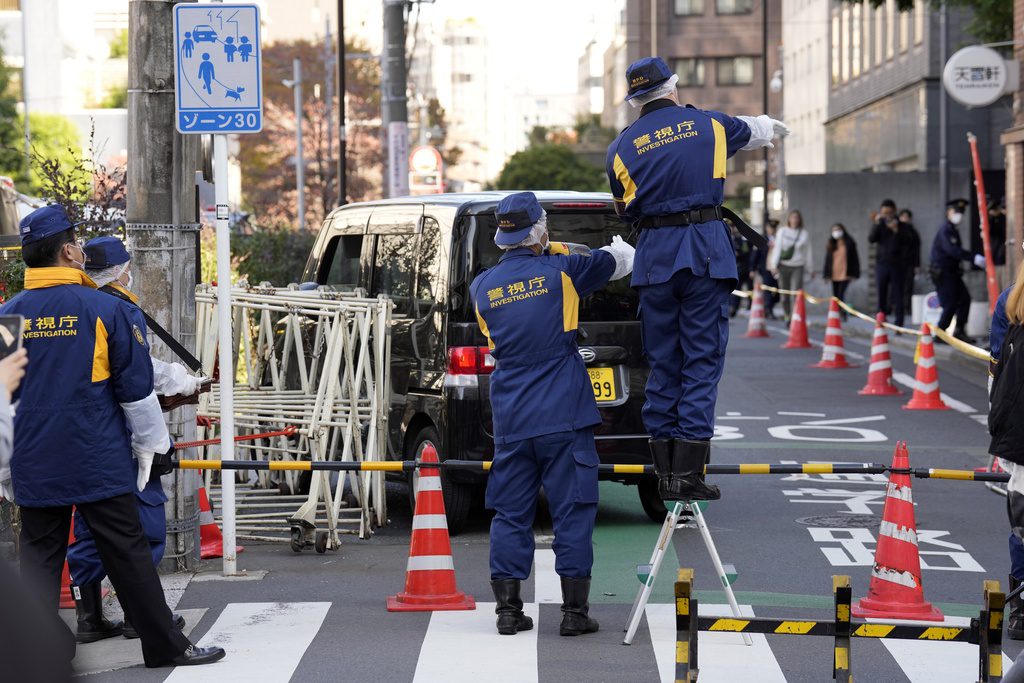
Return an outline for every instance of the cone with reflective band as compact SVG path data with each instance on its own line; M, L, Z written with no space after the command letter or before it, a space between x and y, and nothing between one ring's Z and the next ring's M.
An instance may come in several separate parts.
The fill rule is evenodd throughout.
M808 337L808 333L806 320L805 299L803 290L800 290L795 297L788 341L781 348L811 348Z
M889 479L868 595L852 605L852 615L861 618L904 619L939 621L944 619L942 612L925 600L921 578L921 571L910 474L892 472ZM909 453L905 442L899 442L895 448L892 470L909 470Z
M764 305L764 294L759 282L755 282L748 325L748 329L745 336L749 338L766 338L770 336L767 330L766 323Z
M199 515L201 548L200 548L201 559L221 558L223 554L223 539L222 534L215 521L205 488L199 487L199 503L200 511ZM241 546L236 546L236 552L241 552L245 549ZM229 471L226 476L232 476Z
M893 385L892 374L892 366L888 343L887 334L884 326L885 318L884 313L878 313L873 338L868 376L866 385L858 393L862 395L871 395L878 396L899 395L902 393Z
M842 369L852 367L846 360L838 301L834 298L830 300L825 337L822 349L822 359L811 367L830 369Z
M387 598L387 611L417 611L470 610L475 609L475 599L458 590L456 580L442 492L440 470L436 468L421 468L419 472L405 587L405 591ZM433 446L428 444L423 451L421 462L437 463L439 459Z
M917 361L915 384L912 399L902 407L909 410L948 410L949 406L945 404L941 397L933 343L927 324L922 324Z

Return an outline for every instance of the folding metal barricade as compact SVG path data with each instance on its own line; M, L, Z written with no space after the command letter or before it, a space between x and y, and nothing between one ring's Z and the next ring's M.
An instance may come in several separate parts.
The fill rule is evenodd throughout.
M384 459L387 442L387 421L390 402L391 301L387 297L367 298L363 292L337 292L325 287L301 291L294 285L278 289L266 283L254 288L243 281L232 289L233 333L232 348L236 350L235 423L238 434L264 434L293 427L294 433L236 443L237 458L255 460L371 461ZM250 486L239 488L238 536L259 540L286 540L284 536L267 535L289 531L293 550L314 544L318 551L337 548L340 524L356 527L340 533L357 533L362 539L387 520L383 472L339 472L332 487L330 472L312 472L308 495L294 513L282 506L296 503L298 497L267 495L274 483L284 495L300 490L299 472L261 472L251 477ZM196 289L198 354L205 374L213 378L217 362L218 334L216 289L202 284ZM220 406L217 386L201 396L198 412L202 439L218 432ZM358 506L342 507L346 482ZM214 446L205 448L200 457L213 458L210 450ZM323 523L327 531L316 530Z

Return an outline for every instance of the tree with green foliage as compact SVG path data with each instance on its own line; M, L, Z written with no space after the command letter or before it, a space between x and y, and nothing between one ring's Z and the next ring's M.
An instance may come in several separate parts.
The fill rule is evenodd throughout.
M104 98L99 104L99 108L118 109L127 109L127 83L121 85L111 87Z
M530 147L513 155L505 165L494 184L495 189L542 190L607 191L607 183L603 170L584 161L568 145L542 144Z
M37 113L30 113L32 161L27 191L31 194L49 196L48 191L52 191L42 164L44 160L61 171L63 176L70 177L75 175L75 171L81 164L82 145L78 129L68 118L57 114ZM16 129L18 142L23 139L23 119L18 117ZM23 157L19 152L14 171L19 173L24 164ZM91 173L87 179L81 180L81 187L91 189ZM4 173L4 169L0 168L0 173ZM81 194L87 193L83 188Z
M2 48L0 46L0 174L12 176L17 180L23 180L25 164L21 142L21 134L17 110L18 96L13 92L12 76L14 71L5 64Z
M950 8L963 8L972 11L972 17L966 27L968 32L983 43L999 42L1011 40L1013 36L1013 0L929 0L930 7L937 9L944 4ZM851 4L867 4L875 8L883 7L887 0L842 0ZM913 11L916 0L896 0L896 8L902 12Z
M127 29L123 29L115 34L109 45L109 52L110 58L116 59L121 58L127 58L128 54L129 38L129 33Z

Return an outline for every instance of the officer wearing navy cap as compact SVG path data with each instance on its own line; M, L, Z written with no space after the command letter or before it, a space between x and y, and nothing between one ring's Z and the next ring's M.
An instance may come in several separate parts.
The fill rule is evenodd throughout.
M102 612L101 584L106 572L92 534L80 513L76 511L74 515L75 541L69 546L67 558L77 613L77 642L86 643L120 635L130 638L138 638L137 632L127 619L123 624L107 621ZM130 290L131 283L130 256L122 240L111 235L90 240L84 247L87 256L86 273L101 290L137 305L138 299ZM159 476L151 476L144 489L135 492L140 520L151 551L153 564L158 566L163 557L166 539L166 519L164 505L167 499ZM199 378L190 375L181 363L167 363L151 357L154 371L154 390L159 395L192 394L196 392ZM184 618L175 614L174 621L178 628L184 627ZM158 472L154 469L153 473L166 474L171 471L167 469Z
M723 217L729 218L746 238L763 247L764 239L722 205L728 158L740 151L772 146L771 138L788 134L786 125L767 116L741 117L679 105L675 75L661 58L647 57L631 64L626 73L629 104L640 109L639 119L621 132L608 149L606 167L617 212L640 231L631 283L639 292L644 348L650 367L643 416L663 500L711 500L721 497L717 488L704 483L703 470L709 458L718 383L721 377L728 338L729 296L737 281L736 255Z
M931 274L943 310L937 327L946 330L956 316L956 326L953 336L968 342L974 342L966 333L970 308L971 298L964 282L962 262L972 263L982 269L985 265L985 260L983 255L973 253L963 248L958 228L969 202L964 199L955 199L947 202L946 219L934 238L930 258Z
M22 257L26 265L24 290L0 308L0 313L25 316L24 344L31 361L23 382L13 398L17 403L13 456L10 464L15 502L21 507L22 525L20 540L22 576L34 586L39 602L56 616L63 560L67 547L72 505L88 524L126 614L141 636L144 661L149 667L209 663L225 656L221 648L195 648L173 624L144 534L133 492L146 487L156 454L167 454L171 444L153 386L153 375L143 317L136 307L99 291L84 271L87 256L64 209L58 205L37 209L21 221Z
M630 272L633 248L616 236L612 244L585 255L546 253L549 243L545 213L533 192L522 192L503 197L495 212L498 227L495 242L504 252L496 266L478 275L469 289L477 319L496 363L490 384L495 449L486 492L486 507L496 510L491 526L490 568L499 634L510 635L533 628L532 619L524 614L519 584L529 576L534 556L533 522L539 489L543 484L550 506L555 536L553 546L563 594L561 636L572 636L597 631L598 623L589 617L589 588L593 560L592 537L598 499L597 457L592 428L601 422L585 365L579 355L576 340L580 299Z

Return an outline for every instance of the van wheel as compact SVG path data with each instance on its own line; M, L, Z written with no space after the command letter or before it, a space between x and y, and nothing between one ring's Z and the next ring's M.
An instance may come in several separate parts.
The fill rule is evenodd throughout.
M652 477L646 477L637 484L638 492L641 504L645 512L652 522L663 523L667 514L667 509L658 492L658 483L656 478Z
M446 470L442 469L441 474L442 490L449 533L454 536L459 533L465 525L472 507L475 486L452 481L447 474ZM423 450L428 444L433 445L438 452L440 459L444 460L439 447L440 442L436 429L432 426L421 429L409 443L405 457L408 460L419 459ZM415 514L415 477L413 472L408 476L410 508Z

